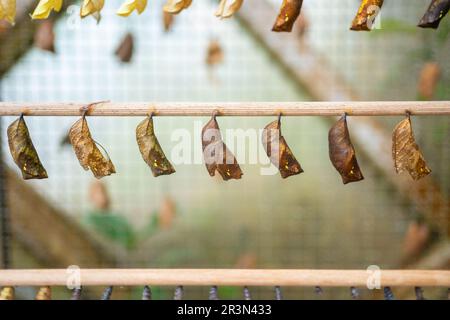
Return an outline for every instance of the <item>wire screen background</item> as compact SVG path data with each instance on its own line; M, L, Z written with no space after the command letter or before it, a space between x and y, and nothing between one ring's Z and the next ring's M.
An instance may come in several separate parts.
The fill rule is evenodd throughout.
M159 230L139 243L136 249L128 251L119 265L126 267L210 267L231 268L242 264L260 268L365 268L373 264L386 268L399 267L404 235L410 223L421 213L399 196L366 157L359 159L365 177L365 181L344 186L329 160L327 137L330 122L318 117L283 118L283 134L306 173L283 181L278 175L261 176L261 165L242 162L243 180L226 182L208 176L203 164L176 164L176 174L155 179L141 157L135 141L135 127L142 119L134 117L114 118L87 118L92 134L107 150L116 167L117 174L104 179L112 200L113 211L127 219L136 231L143 228L167 198L175 203L177 216L171 229ZM1 98L6 101L125 101L295 101L310 100L309 94L287 75L279 63L236 18L221 21L214 16L215 1L194 1L189 9L176 16L172 31L164 33L162 23L162 1L152 1L141 16L133 15L126 19L115 16L116 1L108 1L103 9L101 22L97 25L93 19L77 20L71 14L73 7L56 23L56 56L33 47L1 80ZM405 32L356 33L347 30L360 2L351 0L331 1L305 1L303 12L308 20L307 44L323 56L334 74L341 76L356 92L361 100L417 100L417 78L423 63L431 59L440 63L442 72L437 99L450 99L450 73L448 55L449 41L438 42L432 32L416 28ZM61 147L59 143L77 117L27 117L26 122L41 159L49 174L49 179L29 182L39 193L66 214L81 222L90 209L89 186L94 179L91 173L83 171L70 147ZM413 119L416 137L433 171L432 178L436 180L448 204L450 191L449 152L450 118L418 117ZM208 118L155 117L155 128L159 140L169 158L176 143L172 132L183 129L191 133L192 159L201 159L200 130ZM401 1L386 1L381 14L380 23L396 18L414 27L428 5L428 1ZM226 141L226 129L260 129L274 119L263 117L218 117ZM131 64L122 64L113 53L126 32L134 35L135 49ZM218 40L224 51L224 62L212 70L205 65L206 48L212 39ZM285 298L316 298L313 288L285 288ZM325 289L324 298L349 298L349 290L343 289ZM186 298L206 298L208 288L186 288ZM221 288L220 294L225 298L241 298L241 288ZM274 294L267 288L251 288L254 298L271 298ZM248 149L263 150L258 139L246 145L243 156L248 158ZM379 120L389 131L399 119L383 118ZM4 138L5 161L17 172L10 155ZM14 268L29 268L29 261L15 259ZM138 298L140 287L123 293L124 297ZM155 297L171 298L170 289L160 289ZM6 136L6 126L15 119L4 116L2 136ZM274 17L280 1L270 0L274 7ZM450 28L448 20L443 20L441 28ZM430 290L440 297L443 293L438 290ZM244 6L260 0L246 0ZM267 33L273 22L268 20ZM349 118L349 127L353 121L359 118Z

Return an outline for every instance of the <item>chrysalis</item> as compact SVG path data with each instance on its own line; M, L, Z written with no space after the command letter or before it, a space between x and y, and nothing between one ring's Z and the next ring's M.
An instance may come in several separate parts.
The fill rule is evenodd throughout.
M35 297L35 300L51 300L51 288L48 286L44 286L39 289Z
M70 128L69 135L70 141L81 166L86 170L90 169L96 178L99 179L105 176L108 176L115 173L115 168L108 156L104 156L97 146L97 144L93 139L91 135L85 115L79 120Z
M362 0L361 4L355 17L353 21L350 29L356 31L368 31L372 30L373 24L374 26L375 19L382 7L384 0Z
M98 22L100 21L101 17L100 13L104 5L104 0L83 0L83 2L80 11L80 16L81 18L85 18L87 16L92 15L97 21Z
M175 172L175 170L165 155L156 137L154 132L153 117L149 116L138 125L136 129L136 138L139 149L144 160L148 165L151 169L154 177L157 177L161 175L169 175Z
M11 24L11 25L15 25L16 7L16 0L0 0L0 20L5 20Z
M8 127L7 132L9 146L11 154L16 164L20 169L22 173L23 179L43 179L48 178L47 172L41 163L39 157L31 139L27 126L22 115Z
M0 300L14 300L15 296L15 291L14 287L3 287L1 291L0 292Z
M167 0L166 4L164 5L163 10L168 13L174 14L178 14L179 13L183 10L188 8L191 5L192 1L193 0Z
M163 24L164 30L165 32L169 32L171 29L174 22L174 15L163 10L162 16L163 20Z
M277 167L283 179L287 178L290 176L299 174L303 172L303 170L290 149L281 132L281 120L279 116L279 119L268 124L264 129L262 135L262 142L267 155L274 166Z
M220 44L217 40L211 40L211 41L208 46L207 51L206 58L206 62L207 66L212 67L213 67L223 62L224 56L224 54L222 48Z
M51 12L54 11L58 12L62 9L63 0L40 0L36 8L32 14L32 16L31 14L32 19L44 19L48 18Z
M414 290L415 290L416 300L426 300L426 298L424 296L424 292L422 288L420 287L415 287Z
M41 22L37 28L36 32L34 36L34 46L41 49L41 50L48 51L52 53L55 53L54 41L55 37L53 29L54 27L54 22L50 20L46 20Z
M247 301L251 300L251 294L249 288L246 286L244 286L243 291L244 300L248 300Z
M409 115L408 117L399 123L394 129L392 139L392 154L395 168L397 173L407 171L415 181L428 175L431 171L427 166L426 162L415 140Z
M383 290L384 292L384 296L385 300L395 300L395 297L393 293L391 288L388 285L386 288L385 286Z
M363 175L360 169L356 158L355 151L350 138L346 118L346 114L329 130L329 156L332 163L341 176L344 184L359 181L364 179Z
M279 286L275 286L275 300L281 300L283 299L281 287Z
M420 21L418 26L424 28L430 28L437 29L439 26L441 20L445 17L448 12L450 8L450 0L432 0L426 12Z
M426 62L423 66L420 72L418 86L418 92L421 98L428 100L432 100L435 94L441 75L441 69L438 63L434 62Z
M222 18L228 18L230 17L239 10L243 3L243 0L232 0L232 2L227 8L226 5L228 1L229 0L221 0L218 8L216 12L215 13L216 16Z
M214 176L216 171L220 174L225 181L232 179L240 179L243 174L238 163L234 156L222 140L220 130L214 114L210 121L205 125L202 131L202 141L203 153L207 170L211 176Z
M132 34L131 33L127 33L119 45L115 52L115 55L124 63L129 63L131 60L133 55L134 45L134 39Z
M272 31L279 32L291 32L294 24L296 20L300 14L303 0L283 0L283 2L276 20L272 28Z
M144 11L147 5L147 0L126 0L117 11L117 14L121 16L126 17L128 16L135 10L140 14Z

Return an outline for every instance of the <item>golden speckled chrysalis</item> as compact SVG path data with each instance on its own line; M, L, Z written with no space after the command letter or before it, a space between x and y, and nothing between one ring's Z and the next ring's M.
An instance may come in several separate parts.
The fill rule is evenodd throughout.
M382 7L384 0L362 0L361 4L355 17L353 21L350 29L356 31L368 31L372 30L375 20L375 19Z
M420 21L418 26L424 28L430 28L437 29L439 26L441 20L445 17L448 12L450 8L450 0L432 0L426 12Z
M280 8L279 13L273 26L271 31L278 32L291 32L294 24L300 14L303 0L284 0Z
M418 180L432 172L428 167L424 158L415 140L409 115L408 117L400 122L394 129L392 139L392 155L396 172L399 173L406 171L409 173L414 180Z

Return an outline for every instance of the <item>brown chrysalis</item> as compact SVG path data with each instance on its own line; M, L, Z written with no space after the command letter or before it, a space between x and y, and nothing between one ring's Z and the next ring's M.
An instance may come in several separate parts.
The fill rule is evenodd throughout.
M281 133L281 123L280 118L268 124L264 129L262 135L262 142L267 155L270 159L271 163L278 168L282 178L284 179L290 176L299 174L303 172L303 170L293 154Z
M134 45L134 39L132 34L131 33L127 33L116 50L115 55L122 61L120 62L128 63L131 61L133 53Z
M43 50L55 53L54 41L55 37L54 30L54 22L51 20L44 20L38 26L34 36L34 46Z
M21 171L24 180L33 179L43 179L48 178L47 173L40 160L31 138L22 114L20 118L15 121L8 127L7 132L8 140L10 151L14 161Z
M202 145L205 164L210 176L214 176L216 171L220 174L225 181L232 179L240 179L243 174L240 167L231 151L226 146L222 139L219 127L216 119L216 115L214 114L209 122L204 127L202 131Z
M419 27L437 29L439 26L440 22L446 15L450 9L450 0L432 0L426 12L420 21L418 25Z
M300 14L303 0L283 0L279 13L273 26L271 31L278 32L291 32L294 24L296 20Z
M426 176L432 171L428 168L424 158L415 140L409 115L408 117L400 122L394 129L392 139L392 155L396 172L399 173L406 171L409 173L414 180L418 180Z
M174 21L174 15L163 10L162 16L163 20L163 24L164 30L165 32L169 32L171 29L173 25Z
M435 94L441 75L441 69L438 63L434 62L428 62L423 65L419 75L418 90L419 95L423 99L432 100Z
M350 29L356 31L371 31L376 17L381 9L383 4L384 0L362 0L361 4L355 17L353 21Z
M45 286L40 288L39 289L36 295L35 300L51 300L51 289L49 286Z
M223 62L224 58L224 54L222 48L220 44L217 40L211 40L211 41L208 46L207 50L206 59L206 64L210 67L212 67L219 64Z
M144 160L148 165L151 169L154 177L157 177L161 175L169 175L175 172L175 170L165 155L156 137L154 132L153 117L149 116L138 125L136 129L136 139L142 156Z
M115 168L112 162L107 155L105 157L97 146L97 144L92 137L88 125L85 115L79 120L70 128L69 135L70 141L81 166L86 170L90 169L96 178L99 179L105 176L108 176L115 173Z
M352 182L356 182L364 179L363 175L360 169L356 158L355 151L350 138L346 118L346 114L329 130L329 156L332 163L341 176L344 184Z

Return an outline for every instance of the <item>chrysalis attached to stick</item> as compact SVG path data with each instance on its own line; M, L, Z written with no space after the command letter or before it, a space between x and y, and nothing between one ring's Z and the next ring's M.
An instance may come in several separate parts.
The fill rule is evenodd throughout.
M175 170L165 155L156 137L154 132L153 117L149 116L138 125L136 129L136 137L138 146L142 156L144 160L148 165L151 169L154 177L157 177L161 175L169 175L175 172Z
M44 19L48 18L51 12L54 11L58 12L62 9L63 0L40 0L37 6L31 16L33 20L34 19Z
M203 153L207 170L211 176L214 176L216 171L220 174L225 181L232 179L240 179L243 174L237 161L231 151L226 146L222 139L219 127L216 118L216 113L214 113L211 119L204 127L202 131L202 141Z
M51 294L51 288L48 286L44 286L39 289L35 297L35 300L51 300L52 295Z
M54 30L54 22L51 20L46 20L41 22L37 28L37 29L34 36L34 46L42 50L52 52L50 53L55 53L54 41L55 37Z
M384 0L362 0L361 4L355 17L353 21L350 29L356 31L371 31L374 25L375 19L380 11L383 4Z
M422 288L420 287L416 287L414 288L415 290L416 300L426 300L426 298L424 296L424 292Z
M450 0L432 0L431 3L426 12L420 21L418 26L424 28L429 28L438 29L440 22L446 15L450 9Z
M124 63L129 63L131 60L133 55L134 45L134 39L132 34L131 33L127 33L119 45L115 52L115 55Z
M272 122L265 127L262 134L262 142L267 155L274 166L278 168L282 178L284 179L290 176L299 174L303 172L303 170L290 149L281 132L281 116L279 116L278 120Z
M147 5L147 0L126 0L117 11L117 14L121 16L126 17L128 16L135 10L140 14L144 11Z
M41 163L28 131L23 115L21 115L20 118L15 121L8 127L7 132L8 140L10 151L14 161L21 171L24 179L43 179L48 178L47 172Z
M360 298L360 294L358 288L351 286L353 287L350 287L351 298L354 300L358 300Z
M251 294L249 289L246 285L243 289L243 294L244 300L249 301L251 300Z
M212 67L213 67L223 62L224 58L224 54L222 48L220 44L217 40L213 39L214 40L211 40L208 46L206 56L206 62L207 66Z
M3 287L0 292L0 301L3 300L14 300L15 296L15 291L14 287Z
M82 167L86 170L90 169L96 178L99 179L105 176L108 176L115 173L115 168L112 162L109 158L107 154L104 156L97 146L97 144L93 139L90 132L86 118L86 111L80 120L79 120L70 128L69 135L70 141L74 149L76 155Z
M356 158L355 151L350 138L346 118L346 114L329 130L329 156L332 163L341 176L344 184L359 181L364 179L363 175L360 169Z
M11 24L11 25L15 25L16 7L16 0L0 0L0 20L5 20Z
M282 298L282 294L281 287L279 286L275 286L275 300L280 300L284 299Z
M294 24L296 20L300 14L302 6L303 0L283 0L283 2L276 20L272 28L272 31L277 32L291 32Z
M224 18L229 18L239 10L243 3L243 0L232 0L231 4L227 7L227 2L230 0L221 0L218 8L216 12L215 13L216 16L223 19Z
M97 23L101 20L101 15L100 13L104 5L104 0L83 0L83 2L80 11L80 17L83 18L87 17L87 16L91 15L96 19Z
M179 13L183 10L188 8L191 5L192 1L193 0L167 0L166 4L164 5L163 10L168 13L174 14L178 14Z
M400 122L394 129L392 139L392 153L395 169L397 173L407 171L414 180L418 180L428 175L432 171L428 167L424 158L415 140L409 114L408 114L407 118Z

